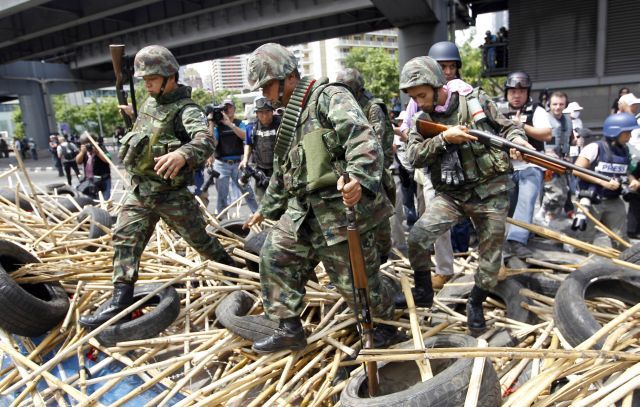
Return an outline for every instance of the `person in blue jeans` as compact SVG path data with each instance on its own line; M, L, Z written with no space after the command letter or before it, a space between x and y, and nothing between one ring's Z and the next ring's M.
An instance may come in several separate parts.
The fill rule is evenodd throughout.
M544 152L545 142L551 140L551 126L549 122L547 112L540 106L532 102L530 96L531 82L528 74L524 72L512 72L507 77L505 85L505 97L506 101L498 105L501 112L523 130L527 136L527 140L537 151ZM542 168L533 164L518 160L512 160L514 171L512 176L515 186L510 192L510 205L509 216L523 222L532 223L536 199L539 195L542 187L544 172ZM531 256L532 252L527 247L529 236L529 231L520 227L509 225L506 238L504 254L505 258L514 257L525 258Z
M208 117L209 122L214 126L213 132L216 143L214 169L220 174L216 182L217 194L216 210L218 214L227 207L234 200L229 188L230 183L237 196L249 192L245 199L252 213L256 211L258 207L253 191L249 184L243 186L238 183L239 173L239 165L243 156L244 146L243 142L246 136L246 126L242 121L235 118L235 106L231 99L227 99L223 102L224 106L222 117L218 122L214 122L214 114L210 113Z

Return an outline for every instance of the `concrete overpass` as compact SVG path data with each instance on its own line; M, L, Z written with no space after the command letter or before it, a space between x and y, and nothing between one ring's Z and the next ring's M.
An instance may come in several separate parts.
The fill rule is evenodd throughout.
M108 45L114 43L126 44L127 53L132 55L147 44L157 43L171 48L181 65L250 52L264 42L278 42L289 45L393 27L400 28L400 63L425 52L429 44L446 38L448 28L465 26L470 23L469 8L458 0L168 0L4 0L0 6L0 98L20 97L28 135L42 145L49 131L55 130L47 95L111 85L113 81Z

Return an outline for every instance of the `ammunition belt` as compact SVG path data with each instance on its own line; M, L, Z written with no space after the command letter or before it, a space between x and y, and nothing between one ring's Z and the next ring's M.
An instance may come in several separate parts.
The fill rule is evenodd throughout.
M282 164L283 160L290 149L295 137L295 133L303 110L306 105L310 91L315 82L315 79L309 78L302 78L294 90L287 105L280 125L277 132L274 150L274 154L278 157L279 163Z

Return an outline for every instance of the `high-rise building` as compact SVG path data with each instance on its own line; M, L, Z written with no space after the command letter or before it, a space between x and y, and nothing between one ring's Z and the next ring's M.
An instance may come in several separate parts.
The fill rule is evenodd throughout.
M229 57L213 60L212 63L213 92L217 91L232 89L242 89L247 87L246 82L246 55L241 55L237 56Z
M341 37L325 40L301 44L295 46L289 47L298 59L298 65L301 75L311 75L317 77L324 76L328 77L332 80L335 79L337 72L344 69L344 60L347 55L352 49L360 47L382 48L387 49L389 53L394 53L398 48L398 32L394 29L387 29L378 31Z

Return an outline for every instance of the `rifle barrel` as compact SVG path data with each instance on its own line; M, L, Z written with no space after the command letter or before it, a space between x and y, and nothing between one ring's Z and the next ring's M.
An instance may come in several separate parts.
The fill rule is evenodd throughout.
M578 172L592 176L606 182L612 181L609 177L591 170L578 166L574 164L522 146L513 143L505 139L480 130L473 129L469 129L468 133L477 137L479 142L489 146L508 152L511 147L523 153L539 159L547 161L557 166L565 169L565 173Z

